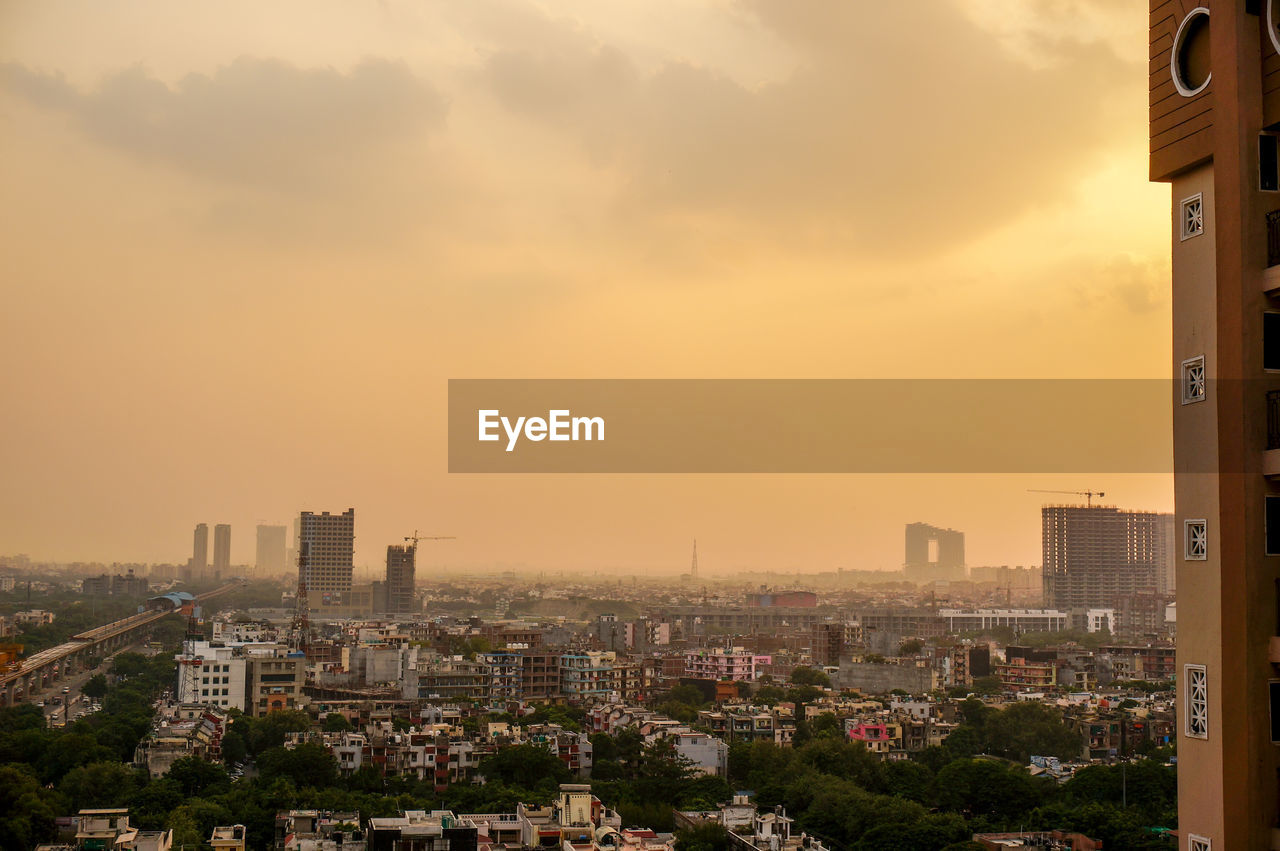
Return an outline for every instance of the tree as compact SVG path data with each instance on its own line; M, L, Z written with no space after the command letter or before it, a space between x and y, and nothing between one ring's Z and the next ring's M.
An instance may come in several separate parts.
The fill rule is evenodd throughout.
M326 715L323 726L323 731L337 733L348 732L352 731L353 727L347 718L343 714L330 712Z
M59 808L55 794L44 788L26 765L0 765L0 848L4 851L26 851L41 842L52 840L56 834L56 818Z
M825 672L809 666L797 666L792 672L790 679L791 684L814 686L825 688L831 688L830 677Z
M1040 803L1048 790L1043 784L1033 779L1020 767L989 759L961 759L952 762L939 771L936 779L938 803L942 809L971 815L988 815L1006 819L1028 812Z
M1080 734L1065 725L1058 711L1036 702L1020 702L987 716L984 726L984 737L988 753L995 754L1023 763L1027 762L1031 755L1054 756L1065 759L1079 756L1083 747Z
M998 676L985 676L974 678L972 689L973 693L979 695L996 695L1001 694L1003 690L1003 686L1002 682Z
M324 746L314 743L303 743L294 748L274 747L262 752L257 761L260 775L266 781L281 778L290 779L297 788L307 787L322 788L335 785L337 778L337 766L333 757Z
M899 656L914 656L920 653L925 645L924 641L918 638L912 638L902 642L899 647Z
M174 760L166 776L176 784L185 797L202 797L209 791L221 790L230 785L230 779L227 772L222 766L193 755Z
M675 686L671 689L668 699L675 702L686 704L693 707L701 707L708 703L702 690L695 686L687 684Z
M525 744L502 749L480 761L479 772L487 781L497 781L507 785L532 789L541 779L550 777L557 783L567 782L573 777L565 763L555 754L539 744Z
M93 699L99 700L105 696L108 690L108 686L105 675L100 674L95 674L82 686L81 691L84 695Z
M140 784L138 774L134 769L120 762L96 762L74 768L63 777L58 785L58 789L67 799L73 812L85 808L100 808L124 806L129 804Z
M675 833L675 848L679 851L730 851L730 840L726 828L718 822L707 822L688 828L682 828Z

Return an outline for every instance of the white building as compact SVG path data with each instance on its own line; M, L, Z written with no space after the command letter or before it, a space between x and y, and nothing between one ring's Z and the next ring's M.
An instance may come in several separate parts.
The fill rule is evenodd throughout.
M184 653L178 655L179 671L177 699L179 703L209 703L225 709L235 708L243 712L246 708L247 676L247 660L238 652L237 646L218 646L206 641L195 641L189 643Z

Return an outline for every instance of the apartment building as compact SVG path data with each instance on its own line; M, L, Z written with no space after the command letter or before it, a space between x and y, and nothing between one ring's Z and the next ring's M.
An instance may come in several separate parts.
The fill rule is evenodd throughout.
M1275 553L1280 553L1280 398L1277 376L1277 297L1280 293L1280 209L1278 162L1280 43L1274 2L1198 3L1151 0L1149 7L1150 179L1170 184L1173 340L1171 357L1177 551L1179 717L1183 726L1178 743L1180 844L1189 851L1276 847L1280 842L1280 751L1274 744L1273 719L1280 717L1280 690L1274 686L1280 654Z
M688 651L685 655L685 676L692 678L716 680L727 680L749 682L755 681L761 675L763 666L769 665L772 661L770 656L754 654L742 647L730 648L705 648Z

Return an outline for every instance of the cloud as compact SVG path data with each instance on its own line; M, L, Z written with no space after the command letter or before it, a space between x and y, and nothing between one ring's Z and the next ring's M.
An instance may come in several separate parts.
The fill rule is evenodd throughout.
M1065 37L1053 42L1054 61L1037 68L1003 47L1002 35L983 28L954 4L844 4L798 0L786 4L750 2L739 8L793 49L800 60L792 74L751 88L694 61L670 61L643 75L585 31L561 32L554 52L531 45L495 49L480 73L489 90L511 113L529 117L568 135L617 172L616 214L636 223L672 220L727 224L751 239L872 256L936 254L1004 224L1067 191L1118 138L1116 118L1136 102L1134 127L1143 124L1143 75L1105 44Z
M138 66L110 74L91 92L80 92L58 75L39 73L17 64L0 65L0 79L6 88L31 104L69 115L88 138L148 163L164 163L199 177L281 192L327 193L356 185L383 147L444 124L447 102L432 86L416 77L403 63L368 57L345 73L329 68L302 68L277 60L242 57L208 74L189 73L171 87Z

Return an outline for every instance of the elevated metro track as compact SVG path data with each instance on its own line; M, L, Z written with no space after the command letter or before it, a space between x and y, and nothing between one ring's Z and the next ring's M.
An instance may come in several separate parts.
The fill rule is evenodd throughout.
M133 643L152 628L154 624L175 612L172 611L146 611L79 633L66 642L39 652L23 660L19 669L0 674L0 705L9 706L20 700L27 699L43 689L52 685L89 658ZM242 582L233 582L196 596L195 601L202 603L240 586Z

